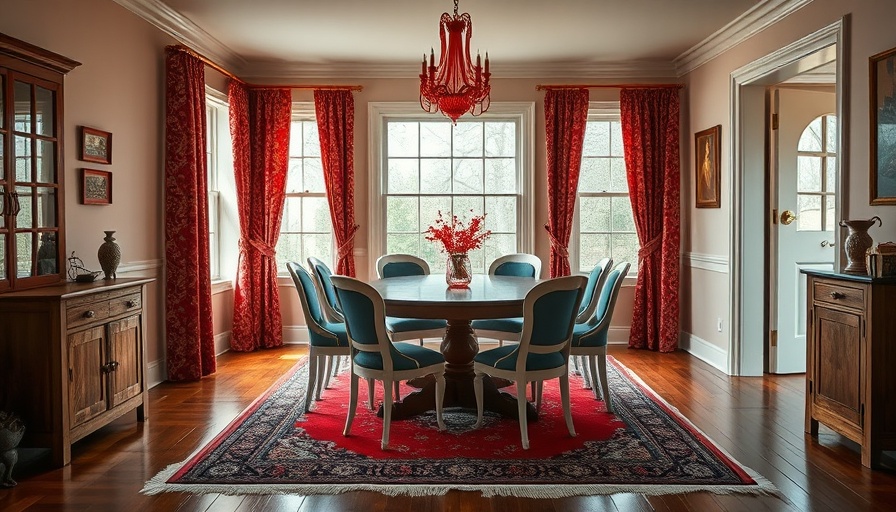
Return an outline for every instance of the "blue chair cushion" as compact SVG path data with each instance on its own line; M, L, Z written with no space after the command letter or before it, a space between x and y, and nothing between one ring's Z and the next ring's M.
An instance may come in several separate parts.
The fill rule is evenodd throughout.
M503 332L514 333L521 333L523 325L523 317L515 317L511 318L488 319L480 320L475 320L471 323L473 330L483 330Z
M412 262L391 262L384 265L382 270L383 278L399 277L406 276L425 275L424 269L417 264Z
M309 328L310 341L313 346L322 347L347 347L349 346L346 328L344 322L334 323L324 321L320 326L338 336L336 339L326 336L322 336L316 333Z
M516 367L519 345L508 345L505 346L481 352L475 356L474 361L482 364L500 369L514 371ZM526 371L535 371L561 367L566 363L566 359L561 352L554 352L545 354L528 354L526 362Z
M608 339L608 329L595 330L594 332L589 332L596 328L586 323L578 323L574 325L573 336L571 343L571 347L598 347L607 345Z
M535 269L530 263L518 262L514 262L510 261L499 265L494 271L494 275L522 277L535 277Z
M399 317L386 317L386 323L387 329L391 332L398 332L403 333L405 332L438 329L445 329L447 325L447 320L429 319L403 318Z
M440 352L413 344L400 342L393 343L391 352L393 365L393 369L396 371L416 369L445 362L445 358ZM370 369L379 370L383 370L383 360L380 352L357 352L354 357L354 362L359 366Z

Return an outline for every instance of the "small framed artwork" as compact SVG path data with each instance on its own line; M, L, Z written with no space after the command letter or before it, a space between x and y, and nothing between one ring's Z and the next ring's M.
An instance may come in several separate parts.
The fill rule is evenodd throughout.
M90 162L105 164L111 164L112 150L112 133L100 130L83 126L82 125L80 143L81 143L80 160Z
M870 205L896 205L896 48L889 50L870 57L870 168Z
M695 181L696 185L695 194L696 208L720 208L720 172L721 124L714 127L695 133L695 148L696 164Z
M112 176L111 172L91 169L82 169L82 204L89 205L107 205L112 203Z

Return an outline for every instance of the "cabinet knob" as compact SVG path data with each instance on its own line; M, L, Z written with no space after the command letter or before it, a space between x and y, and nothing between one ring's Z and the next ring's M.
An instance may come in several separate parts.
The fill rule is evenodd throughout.
M138 306L138 302L137 301L132 299L133 300L127 300L125 304L127 308L133 308Z
M844 294L840 292L832 292L828 295L832 298L830 299L836 300L841 299L845 297L845 294Z
M92 310L88 310L83 313L83 317L86 318L91 318L95 317L96 313Z

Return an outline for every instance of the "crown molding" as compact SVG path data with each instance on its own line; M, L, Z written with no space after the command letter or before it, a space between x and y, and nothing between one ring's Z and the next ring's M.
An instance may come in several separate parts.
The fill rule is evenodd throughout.
M227 69L238 69L245 65L245 60L231 49L210 35L197 25L159 0L113 0L118 4L137 15L173 38Z
M296 63L269 62L247 64L236 73L242 78L253 83L262 83L274 80L330 79L339 78L354 80L369 78L417 78L421 69L418 62L369 64L353 63ZM515 78L593 78L616 79L621 78L666 79L677 78L676 70L670 62L645 61L620 63L575 62L553 63L538 62L530 63L500 63L491 65L492 79Z
M761 31L773 25L792 13L810 3L813 0L767 0L758 4L742 15L705 39L673 60L673 64L679 77L691 72L721 54L727 51Z

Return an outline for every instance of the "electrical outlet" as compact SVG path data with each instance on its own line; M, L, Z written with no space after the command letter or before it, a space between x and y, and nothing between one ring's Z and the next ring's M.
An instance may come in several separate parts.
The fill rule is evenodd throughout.
M718 317L717 320L717 328L718 332L722 332L723 328L722 327L722 321L721 317Z

